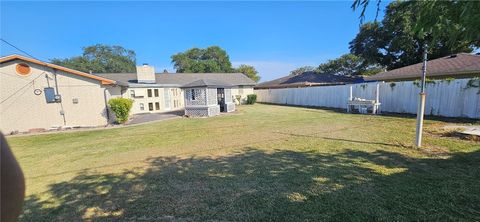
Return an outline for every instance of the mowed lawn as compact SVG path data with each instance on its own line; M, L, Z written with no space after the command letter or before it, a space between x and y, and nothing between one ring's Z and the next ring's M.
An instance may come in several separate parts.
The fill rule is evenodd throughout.
M315 221L323 220L350 221L386 220L391 221L430 220L457 220L480 221L480 142L445 136L450 134L441 130L448 123L437 120L426 120L425 149L413 148L415 117L355 115L326 110L258 104L251 106L240 106L237 112L212 118L196 119L183 118L142 125L112 129L7 138L24 171L27 185L27 193L22 221L96 221L100 220L143 221Z

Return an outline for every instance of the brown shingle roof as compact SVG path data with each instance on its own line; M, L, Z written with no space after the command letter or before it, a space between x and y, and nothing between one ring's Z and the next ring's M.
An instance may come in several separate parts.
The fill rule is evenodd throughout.
M337 75L330 74L324 73L307 72L297 75L291 75L280 78L266 82L261 83L254 87L256 89L281 88L288 88L307 87L311 86L332 85L337 85L358 82L363 82L363 79L360 77L353 77Z
M480 55L476 55L467 53L460 53L457 54L440 58L431 60L427 62L427 77L467 77L476 75L480 75ZM406 80L417 79L421 77L422 71L422 63L416 63L418 64L411 65L381 73L365 78L365 80Z

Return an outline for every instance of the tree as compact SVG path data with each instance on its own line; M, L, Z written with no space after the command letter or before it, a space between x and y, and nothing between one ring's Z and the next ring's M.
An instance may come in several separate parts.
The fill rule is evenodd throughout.
M385 16L381 22L369 22L362 25L358 34L350 43L350 47L351 53L363 58L365 66L375 64L387 67L389 69L393 69L417 63L422 61L423 45L429 43L429 58L433 59L459 52L472 52L472 42L458 40L453 44L448 44L451 39L448 32L433 38L429 38L419 37L414 30L417 19L418 8L412 7L414 4L405 4L405 2L392 2L387 7Z
M457 0L443 1L415 1L409 0L390 4L401 4L404 8L415 9L415 19L412 23L413 31L417 38L422 38L428 36L434 42L441 40L445 40L444 37L448 32L449 38L446 43L452 46L457 44L457 42L467 42L478 48L480 45L480 28L478 28L480 23L480 1L461 1ZM360 20L362 24L366 9L371 0L354 0L352 7L353 10L361 9ZM377 7L377 16L380 9L380 4L382 0L375 0Z
M61 59L55 58L51 59L51 63L66 67L84 72L107 73L135 72L136 68L135 69L136 62L135 55L135 51L126 49L120 46L112 46L100 44L95 45L86 47L83 48L83 54L80 56L76 56L71 58Z
M184 52L178 53L171 56L172 62L174 64L174 68L180 73L190 72L193 73L211 73L218 72L231 73L233 70L229 57L225 50L217 46L211 46L205 49L195 48L191 48Z
M318 68L317 67L317 72L322 73L327 73L341 75L346 75L350 76L359 75L370 75L375 74L381 71L382 69L381 67L372 65L365 65L365 63L361 57L356 56L352 54L345 54L337 58L332 60L328 60L326 63L320 64Z
M244 74L254 81L257 82L260 80L260 76L259 76L257 71L254 67L249 65L242 64L237 68L236 67L235 72L242 73Z
M300 67L294 70L290 71L290 75L298 75L302 74L306 72L315 72L317 71L315 67L311 66L302 66L304 67Z

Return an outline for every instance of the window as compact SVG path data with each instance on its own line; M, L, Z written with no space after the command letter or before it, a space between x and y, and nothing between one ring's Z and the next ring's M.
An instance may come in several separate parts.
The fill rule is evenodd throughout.
M153 107L153 103L148 103L149 107L149 111L153 111L154 110Z
M164 88L164 109L167 110L171 109L171 96L170 89L168 88Z
M160 110L160 103L158 102L155 103L155 108L156 110Z
M144 103L140 103L139 106L140 104L140 110L143 111L144 109Z
M155 97L159 97L159 90L158 89L154 89L154 93Z
M130 95L133 99L135 96L135 91L134 90L130 90Z
M194 100L196 100L195 95L195 89L191 89L191 98L192 102Z
M147 92L148 97L152 97L152 90L150 89L148 89Z

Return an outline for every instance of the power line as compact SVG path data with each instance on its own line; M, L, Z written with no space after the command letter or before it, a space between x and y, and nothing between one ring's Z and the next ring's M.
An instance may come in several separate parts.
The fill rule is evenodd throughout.
M19 92L31 84L37 79L43 76L43 73L41 73L41 74L23 86L16 91L14 92L6 98L0 102L0 104L2 104L12 97Z
M2 38L0 38L0 40L14 48L19 51L35 59L39 60L41 60L37 58L23 50L9 42Z

